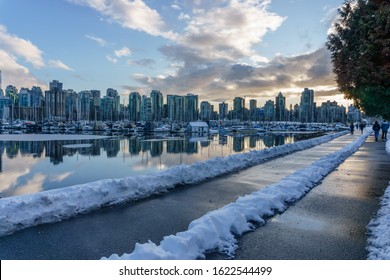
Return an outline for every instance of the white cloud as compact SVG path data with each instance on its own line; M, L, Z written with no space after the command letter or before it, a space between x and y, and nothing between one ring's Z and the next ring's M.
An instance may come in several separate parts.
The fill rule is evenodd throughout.
M118 59L114 57L113 57L110 55L106 55L106 59L111 62L113 63L117 63L118 61Z
M106 57L107 60L113 63L117 63L119 58L125 57L129 57L131 54L131 50L127 47L123 47L123 48L113 51L115 52L111 55L112 54L107 54ZM129 61L126 63L130 65Z
M62 62L63 61L57 60L49 60L49 66L51 67L60 69L68 71L73 71L75 70L71 68Z
M123 27L137 30L145 32L154 36L161 36L169 38L173 37L172 33L165 30L166 28L165 23L157 11L148 6L141 0L135 0L131 1L123 0L114 0L110 1L100 0L68 0L69 2L89 7L94 9L104 16L105 16L121 25Z
M181 7L180 6L176 4L172 4L171 7L176 10L181 10Z
M28 68L24 66L19 64L16 57L4 50L0 49L0 68L2 71L3 86L6 85L13 85L19 87L31 87L31 85L36 85L45 88L46 86L44 82L40 81L35 77L31 74Z
M101 47L107 46L108 42L103 39L92 35L86 35L85 37L91 40L96 42L98 45L103 46Z
M179 16L178 17L179 20L189 20L190 19L190 15L189 15L185 13L181 12Z
M225 6L220 6L221 2L217 2L219 5L206 10L193 10L194 15L186 27L184 36L179 36L179 44L190 47L198 52L202 56L209 59L223 58L228 59L233 61L245 56L253 56L255 53L252 47L261 42L263 37L269 32L274 31L283 23L284 18L276 14L267 12L269 1L263 1L260 5L258 1L249 1L231 0L226 2Z
M41 68L45 66L44 61L42 57L43 52L36 46L30 41L20 38L13 34L9 34L6 27L0 24L0 48L13 55L17 57L21 57L30 63L36 68Z
M53 182L60 182L64 180L71 175L72 175L72 172L66 172L64 173L55 175L53 174L50 175L49 180Z
M114 51L115 56L119 58L122 57L127 57L131 55L131 52L129 48L128 47L124 47L120 49Z

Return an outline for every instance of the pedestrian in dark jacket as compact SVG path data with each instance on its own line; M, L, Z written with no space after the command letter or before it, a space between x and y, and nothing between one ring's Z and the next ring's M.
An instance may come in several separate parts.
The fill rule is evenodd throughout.
M354 125L351 121L350 128L350 133L353 134L354 134Z
M387 134L389 127L389 122L388 122L385 120L383 120L381 124L382 134L382 139L386 140L387 138Z
M362 134L363 134L364 127L364 123L362 122L360 122L359 127Z
M379 136L379 132L381 128L381 127L378 122L379 121L375 121L375 122L372 128L374 132L375 140L376 141L378 141Z

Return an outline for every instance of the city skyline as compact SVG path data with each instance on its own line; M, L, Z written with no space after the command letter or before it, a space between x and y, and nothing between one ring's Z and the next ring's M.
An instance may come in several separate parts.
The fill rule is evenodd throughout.
M78 92L63 87L63 83L54 79L49 85L49 90L42 91L40 87L18 89L12 85L6 86L5 93L0 93L0 119L22 119L32 121L60 121L70 122L83 120L88 121L114 121L125 120L135 122L141 121L152 122L168 121L173 122L191 122L199 120L219 120L228 119L260 121L297 121L306 123L317 122L344 122L346 118L346 108L335 101L328 100L317 107L314 89L304 88L301 93L300 102L286 107L286 98L280 91L274 100L268 99L263 106L254 99L250 99L248 108L245 98L239 97L234 98L231 111L227 103L221 102L216 106L205 100L199 102L199 96L192 93L183 96L167 94L165 99L164 94L158 90L152 90L149 95L142 95L138 92L131 92L128 96L128 105L122 103L118 91L112 88L108 88L105 95L101 94L100 90L86 90ZM350 113L355 110L351 105Z
M211 2L201 1L127 1L123 0L109 1L83 0L50 1L44 0L33 3L25 0L9 1L0 0L0 6L4 15L0 21L0 68L3 74L3 87L10 84L20 87L40 86L46 91L51 80L61 80L67 88L77 91L97 89L103 92L108 88L115 88L126 101L130 92L135 91L146 94L155 89L167 94L184 95L191 93L199 95L199 99L217 103L225 101L231 105L235 96L244 97L248 100L255 99L263 103L281 91L287 98L289 104L299 103L300 93L303 87L315 89L319 102L334 100L346 106L349 102L343 99L342 94L338 93L331 69L329 54L324 46L327 34L336 15L336 9L344 1L310 1L306 0L284 1L243 1L235 0Z

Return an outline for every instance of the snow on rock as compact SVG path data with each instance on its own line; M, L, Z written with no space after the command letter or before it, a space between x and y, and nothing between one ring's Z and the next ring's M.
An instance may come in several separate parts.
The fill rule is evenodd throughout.
M84 184L19 196L3 198L0 199L0 236L10 234L19 230L40 224L57 222L79 214L88 212L104 206L117 204L132 200L142 199L154 194L165 192L180 185L195 183L247 168L279 156L306 149L327 142L349 132L345 131L316 138L246 153L214 158L189 165L181 165L148 175L141 175L118 179L106 179Z
M264 219L277 213L284 212L290 204L300 199L314 187L320 183L324 177L332 171L363 144L370 133L368 132L340 150L323 157L306 168L299 170L279 181L251 194L238 198L236 202L227 205L219 209L210 212L198 219L190 223L187 231L164 237L159 246L151 242L142 245L137 243L133 252L120 256L115 253L107 259L203 259L206 253L215 249L232 257L237 246L236 236L254 229L254 223L265 223Z

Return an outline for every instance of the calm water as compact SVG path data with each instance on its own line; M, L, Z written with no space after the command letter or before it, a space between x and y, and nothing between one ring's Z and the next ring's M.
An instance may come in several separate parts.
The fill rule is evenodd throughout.
M309 135L287 134L276 135L272 134L244 136L230 136L212 135L207 137L152 139L146 137L136 138L117 137L94 140L38 141L0 141L0 197L14 196L70 186L108 178L119 178L150 173L181 164L189 164L211 158L263 149L269 147L295 142L304 138L316 137L316 134Z

